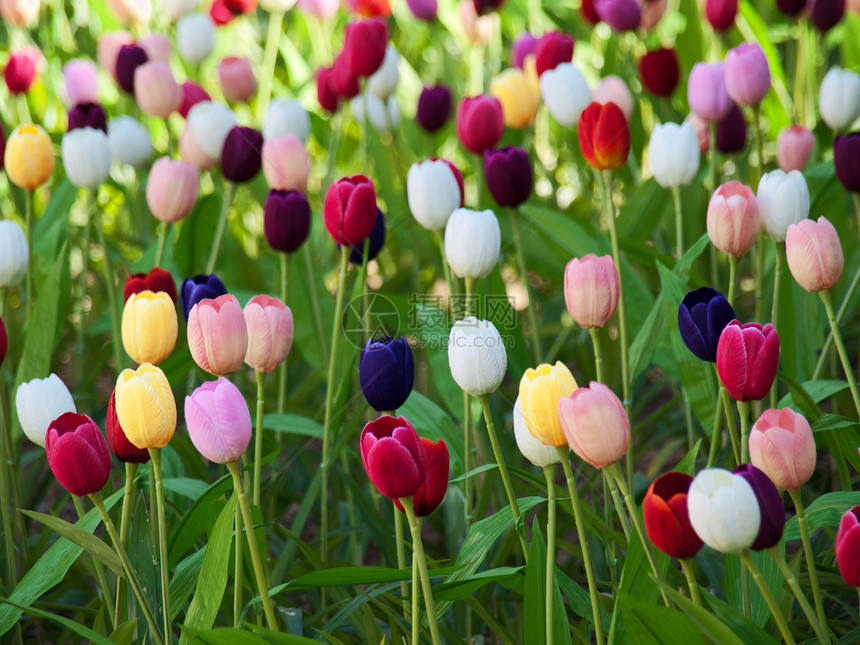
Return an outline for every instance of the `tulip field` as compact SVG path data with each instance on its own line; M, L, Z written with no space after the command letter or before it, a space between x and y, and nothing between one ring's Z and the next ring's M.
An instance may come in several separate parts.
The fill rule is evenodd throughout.
M370 644L825 645L860 642L860 1L838 0L0 0L0 387L0 644L228 645Z

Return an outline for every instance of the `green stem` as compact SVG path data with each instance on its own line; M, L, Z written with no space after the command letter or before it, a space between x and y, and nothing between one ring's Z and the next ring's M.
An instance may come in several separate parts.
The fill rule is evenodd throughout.
M236 184L230 181L226 181L226 189L224 194L213 240L212 245L206 267L206 273L210 274L214 272L223 238L226 229L229 211L232 202L236 191Z
M754 319L759 322L762 318L763 312L763 288L765 265L765 250L766 238L762 233L757 242L755 272L755 302Z
M435 608L421 535L421 528L413 510L413 501L411 497L407 497L400 500L409 521L413 543L413 551L421 580L425 603L425 609L427 614L433 645L442 645L438 627ZM417 615L412 615L413 623L418 620Z
M261 475L263 444L263 423L265 403L265 372L259 369L255 371L257 390L257 398L255 440L253 482L253 504L259 507L261 506Z
M150 462L148 469L148 481L149 503L149 507L151 534L151 542L153 545L158 544L159 539L158 538L158 519L154 501L155 490L156 489L154 468Z
M238 504L235 510L234 528L235 526L235 534L234 581L234 627L238 627L240 623L240 619L243 608L244 566L243 562L244 554L242 535L243 528L242 511Z
M410 613L412 645L420 645L420 628L419 605L421 595L420 590L419 574L415 549L413 547L412 555L411 606L411 613ZM424 518L419 518L420 523Z
M554 574L555 570L556 536L556 508L555 477L557 466L553 464L543 468L547 486L548 504L547 543L546 566L545 606L546 640L547 645L553 645L554 637L554 604L553 599L555 584Z
M673 186L671 190L673 199L675 219L676 247L676 260L680 260L683 254L684 248L683 223L683 216L681 194L681 186Z
M5 585L5 589L12 590L17 587L17 563L14 546L15 542L12 519L10 508L14 503L7 487L7 476L11 479L14 471L9 466L12 460L8 450L10 446L7 440L8 434L8 429L5 422L5 411L3 407L3 393L0 391L0 431L4 435L0 443L0 463L3 467L0 471L0 510L2 510L2 519L7 567Z
M717 402L714 411L710 448L708 460L708 468L713 467L722 448L722 427L721 423L722 417L722 410L719 402Z
M792 570L785 561L779 546L773 546L767 550L772 558L777 564L800 606L819 640L822 645L828 645L830 641L819 622L814 610L810 605L797 580Z
M771 316L771 323L775 329L779 330L779 319L780 297L783 269L786 260L785 253L785 242L776 242L776 255L774 273L774 283ZM769 407L776 408L778 400L778 380L775 379L769 393Z
M455 292L451 272L445 253L443 231L441 230L434 230L433 234L439 248L445 281L448 287L449 297L453 296Z
M838 323L834 314L831 294L829 290L821 290L818 294L824 306L839 356L854 402L856 411L860 416L860 396L857 389L856 381L852 366L839 329Z
M836 314L835 319L837 325L841 324L851 302L857 289L860 284L860 266L855 273ZM825 359L833 342L833 334L831 329L826 339L818 358L811 380L818 380L824 365Z
M797 511L798 526L800 531L805 559L806 559L812 593L816 611L819 623L823 629L827 629L828 624L824 611L821 592L816 568L814 555L811 544L809 531L804 508L802 502L800 490L788 491Z
M702 602L698 585L695 578L692 560L688 558L680 559L680 563L686 578L691 597L694 603L702 607Z
M282 25L284 17L284 12L276 12L269 15L268 28L263 60L262 75L260 81L260 86L257 98L256 112L257 122L262 124L270 101L272 86L272 81L274 77Z
M763 579L761 573L747 549L739 554L741 559L749 570L771 612L773 617L776 622L783 639L789 645L796 645L791 632L776 602L767 585Z
M604 383L603 362L600 338L600 332L598 328L589 328L589 332L593 347L595 358L596 381L600 383Z
M404 542L403 519L402 514L394 504L394 515L396 546L396 552L398 568L402 570L406 568L406 559ZM406 597L408 594L408 585L405 580L400 582L403 614L405 620L409 620L408 604Z
M534 365L541 364L543 354L541 346L540 335L536 310L536 301L529 281L522 242L519 218L519 210L515 208L510 208L512 229L519 272L525 287L528 303L529 328L532 344Z
M111 624L114 629L117 625L114 600L111 595L104 569L100 561L93 557L92 560L95 573L103 594L103 601L106 607ZM79 519L83 519L85 512L81 498L72 494L72 499Z
M711 363L716 374L720 397L725 415L736 466L741 464L741 454L739 450L738 434L730 399L727 390L720 380L715 363Z
M167 236L170 224L166 222L162 222L160 227L159 238L154 266L155 267L161 266L162 261L166 244Z
M749 576L748 572L742 569L740 572L741 580L741 593L743 614L747 619L751 619L751 594Z
M278 368L279 372L278 377L278 389L277 410L279 414L284 414L286 407L286 399L288 375L288 358L287 356ZM289 255L285 253L279 254L280 266L280 300L287 306L288 286ZM312 287L309 291L315 291ZM283 434L279 432L279 437Z
M750 406L749 402L738 400L736 402L740 420L741 436L741 463L746 464L750 463L749 450L749 426Z
M601 469L606 482L609 489L612 500L622 526L626 541L629 543L630 539L630 528L629 523L623 509L623 503L615 480L605 471Z
M245 527L245 534L247 539L256 580L268 626L272 630L278 629L271 598L267 587L265 574L262 564L253 521L241 477L241 467L238 460L226 464L233 478L235 491L238 496Z
M761 105L760 103L753 106L753 114L754 124L755 142L757 153L757 169L758 173L754 185L758 186L758 182L764 174L763 142L763 138L761 126Z
M106 285L106 292L111 315L112 329L112 339L114 354L115 368L119 373L124 363L123 356L121 327L119 314L114 276L109 256L109 250L105 240L100 213L96 212L93 217L98 241L103 250L104 257L103 262L103 274Z
M174 143L170 127L169 119L165 116L164 122L167 138L167 143L166 150L169 157L173 155L174 151Z
M130 527L130 521L132 509L134 504L135 484L135 479L140 465L136 463L125 463L125 484L122 505L120 531L120 544L124 549L127 544ZM122 609L125 605L124 600L124 591L122 578L118 578L117 584L116 603L116 614L118 622L122 622Z
M28 257L26 290L27 304L27 323L29 324L32 312L33 304L35 259L33 256L33 236L34 204L34 196L35 192L32 190L25 190L25 212L28 249Z
M728 301L734 307L736 304L735 298L737 290L737 286L738 258L733 256L729 256L729 261L730 273L729 280Z
M169 572L167 534L163 485L161 466L161 448L150 448L149 452L151 459L150 463L154 472L156 488L155 495L158 520L160 555L159 554L161 578L165 645L170 645L172 634L170 615Z
M311 310L313 314L315 331L319 344L323 362L328 363L328 350L325 340L325 336L322 325L322 317L316 288L309 288L308 291L310 295ZM305 266L307 281L307 285L316 285L314 262L311 256L310 244L305 244L302 249L302 253Z

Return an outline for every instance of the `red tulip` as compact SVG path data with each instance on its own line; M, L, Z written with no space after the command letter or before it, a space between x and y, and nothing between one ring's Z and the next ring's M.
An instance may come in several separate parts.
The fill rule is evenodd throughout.
M705 13L708 21L715 31L722 32L728 30L734 23L738 10L738 0L706 0L706 8Z
M49 466L62 486L75 496L84 496L101 491L109 477L111 468L111 456L105 439L96 423L88 416L68 411L50 423L46 434L45 445Z
M138 448L131 443L126 436L117 417L115 399L116 393L114 389L110 397L108 405L106 423L106 432L108 445L112 451L120 461L127 463L146 463L151 459L148 450Z
M178 111L183 118L186 118L190 109L197 103L205 101L211 101L209 94L200 86L190 81L187 81L182 84L183 98L182 102Z
M175 304L178 302L176 285L174 280L170 273L159 267L155 267L148 274L140 273L130 274L126 281L124 289L124 301L127 301L130 296L137 293L148 290L154 292L166 292Z
M644 521L649 538L656 547L672 557L681 559L692 558L702 548L703 543L691 526L688 514L687 494L693 479L690 475L679 472L669 472L656 479L649 488L643 502Z
M371 481L383 496L394 499L414 496L424 482L427 469L427 457L424 446L411 424L403 417L383 416L365 425L360 438L360 449L363 465Z
M578 124L578 136L583 155L591 166L598 170L615 169L622 167L626 162L630 146L630 135L627 122L621 109L612 101L603 105L593 102L581 113Z
M366 17L378 17L385 18L390 16L392 12L389 0L348 0L347 2L351 10L360 15Z
M338 93L334 86L334 77L335 73L333 65L330 67L321 67L317 72L316 80L317 84L317 95L318 101L321 107L328 112L333 113L338 109Z
M580 12L584 20L592 25L596 25L602 21L596 10L595 5L595 0L582 0L581 5Z
M652 94L664 97L670 96L677 86L680 78L680 70L678 58L673 48L661 48L648 52L640 58L639 63L640 78L645 89Z
M11 54L4 70L4 77L8 90L13 94L22 94L28 92L34 84L38 74L38 66L40 54L39 49L29 47Z
M358 95L360 91L359 82L359 77L349 67L345 53L341 52L336 58L332 67L331 86L336 95L339 99L350 99Z
M376 194L372 181L362 174L343 178L332 184L329 188L324 201L324 218L327 229L337 243L341 245L352 246L359 244L368 237L374 225L377 211Z
M501 102L497 98L486 95L481 95L474 97L464 97L458 105L456 116L456 126L458 137L465 148L475 154L483 154L486 149L493 147L500 141L504 133L504 119Z
M420 436L421 442L425 450L427 459L425 479L413 497L415 515L419 517L426 517L433 513L443 500L447 490L450 463L447 445L441 440L435 444L429 439ZM398 498L393 501L398 509L404 511Z
M754 322L741 325L737 320L733 320L723 329L718 342L716 358L717 369L720 379L733 399L743 401L761 400L767 395L773 385L778 365L780 344L777 332L771 324L762 325Z
M574 46L574 39L568 34L561 32L548 32L542 36L537 45L535 50L536 64L536 70L539 77L546 71L556 68L559 64L572 61Z
M346 27L343 51L348 67L355 76L369 76L378 70L384 59L389 32L386 24L381 18L370 18L349 23Z
M847 584L854 587L860 587L860 504L848 510L843 516L838 529L835 545L835 554L840 573Z

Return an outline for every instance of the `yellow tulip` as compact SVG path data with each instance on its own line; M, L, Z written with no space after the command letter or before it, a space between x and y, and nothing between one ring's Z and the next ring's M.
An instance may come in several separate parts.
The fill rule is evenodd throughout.
M534 369L528 368L520 381L519 390L521 410L528 429L534 437L545 445L560 447L568 445L562 426L559 409L559 402L564 397L569 397L578 387L572 374L564 364L557 362L554 366L543 364Z
M534 119L540 98L539 86L530 78L528 73L516 68L508 68L491 82L490 94L501 101L506 126L516 129L523 129L530 125Z
M177 420L177 413L175 401L169 382L161 369L149 363L143 363L137 370L125 369L117 379L115 395L117 417L121 426L130 442L139 449L161 448L169 442L175 431Z
M31 190L37 188L48 181L52 174L55 162L52 142L49 136L41 127L31 124L26 124L17 127L7 140L5 152L4 163L7 175L12 183L24 189Z
M167 358L173 350L177 339L178 327L175 305L167 293L145 290L130 297L124 307L122 319L122 339L125 350L130 357L139 364L148 363L158 364Z

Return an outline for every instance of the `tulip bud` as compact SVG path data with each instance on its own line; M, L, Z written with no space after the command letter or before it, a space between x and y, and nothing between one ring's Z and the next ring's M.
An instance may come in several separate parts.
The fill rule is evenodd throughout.
M661 48L649 51L639 59L640 78L643 85L648 92L657 96L664 97L670 96L677 86L680 78L680 67L677 55L673 48Z
M149 61L159 61L169 63L172 56L172 46L170 38L162 34L152 33L139 39L136 43L143 48L147 55Z
M62 141L62 155L64 167L68 178L75 186L83 188L94 189L106 181L109 174L112 155L108 135L101 130L88 127L72 130L64 135Z
M815 135L808 129L799 125L792 125L791 127L781 130L778 136L776 157L779 168L786 172L794 170L802 171L806 164L811 154L815 144Z
M185 399L185 417L190 438L195 447L205 458L214 463L224 464L238 460L246 451L252 435L252 423L248 405L239 389L227 379L221 377L214 381L209 381L204 383Z
M646 531L650 540L661 551L672 557L686 559L694 557L704 544L691 525L688 510L688 492L693 479L689 474L678 472L669 472L656 479L650 486L643 501L643 512Z
M448 448L444 441L440 439L438 443L433 443L430 439L419 437L426 454L425 478L413 497L414 512L417 517L426 517L433 513L442 502L447 491L450 463ZM395 498L394 503L400 511L404 510L400 500Z
M749 437L749 450L751 463L765 473L778 488L790 491L796 491L809 480L814 472L816 461L816 445L811 428L807 420L801 415L788 408L766 410L753 425Z
M562 399L571 395L578 387L573 376L564 364L557 362L554 366L543 364L534 369L528 368L519 382L519 398L522 414L529 432L546 446L563 447L569 444L565 436L559 411L559 404Z
M767 549L779 543L782 537L785 520L785 509L779 492L773 483L766 474L751 464L742 464L733 472L744 478L752 489L757 499L761 516L761 522L757 537L749 549L756 551Z
M263 145L263 137L261 132L252 128L237 125L232 127L225 138L221 156L222 173L227 180L238 183L249 182L259 171L262 164L261 150Z
M53 420L68 412L77 412L71 394L63 382L57 375L52 373L49 377L42 379L35 379L17 386L15 405L19 422L24 433L30 441L42 447L45 447L47 430Z
M440 129L449 119L452 107L452 97L450 89L444 85L437 85L432 87L424 87L419 97L417 106L416 121L426 132L434 132Z
M770 391L777 371L780 347L778 334L771 324L747 323L742 325L734 319L722 331L717 347L716 362L718 374L730 397L736 400L749 402L763 399Z
M842 249L837 231L823 215L816 221L808 219L789 226L785 241L788 266L794 279L808 292L816 292L832 288L839 280L843 272L844 260Z
M334 94L339 99L350 99L356 96L360 93L359 76L352 71L347 62L345 53L341 52L336 58L332 67L332 72L329 83Z
M111 394L108 404L106 422L106 430L107 442L111 450L121 462L141 464L146 463L151 459L148 450L138 448L131 444L120 424L116 412L116 390L114 389Z
M732 101L726 89L726 80L725 63L719 62L709 64L701 62L694 65L689 75L687 96L690 108L699 118L707 122L718 122L725 118L732 106Z
M592 101L601 105L605 105L611 102L620 108L625 118L629 123L632 118L634 107L633 97L628 86L623 79L613 74L603 78L600 82L594 89L592 93Z
M485 152L484 167L487 186L494 200L502 207L517 207L528 199L533 186L533 173L528 153L522 148L511 146L506 146L500 149L489 149Z
M521 401L519 395L516 400L513 412L513 423L516 443L521 453L534 465L543 468L560 462L561 458L557 449L553 446L545 445L530 432L522 412Z
M290 308L279 299L264 294L253 297L246 305L243 311L248 333L248 346L244 361L248 366L258 371L271 372L287 358L293 342L294 330L293 317Z
M708 154L710 143L710 136L708 124L693 113L690 113L686 119L693 127L696 133L699 144L700 155Z
M334 17L340 4L339 0L298 0L297 5L300 11L306 14L317 18L321 20L328 20Z
M495 97L501 102L504 121L505 125L514 129L523 129L529 126L534 120L540 98L539 85L525 72L516 68L508 68L490 82L490 94Z
M187 319L188 345L195 362L204 370L216 376L221 376L240 370L247 353L249 344L247 324L239 302L233 295L225 294L213 299L205 298L196 303L191 309Z
M92 61L85 59L73 59L64 64L63 71L65 92L69 105L74 106L81 104L93 104L98 103L99 96L98 79L98 68Z
M213 0L209 10L209 15L215 26L222 26L230 23L235 18L237 14L233 12L229 5L229 0Z
M3 20L11 25L21 27L29 25L35 22L39 14L41 4L40 0L0 0L0 16Z
M271 248L275 250L290 253L298 249L308 237L311 220L311 210L306 197L301 193L293 191L270 190L266 200L264 210L264 233Z
M689 185L698 173L700 159L698 138L692 125L686 121L680 125L673 123L659 124L654 127L651 134L649 146L649 159L655 179L659 185L665 188L671 188Z
M180 303L184 318L188 322L190 313L194 305L205 299L215 299L223 295L227 294L227 289L221 280L214 274L207 275L201 274L191 278L187 278L184 280L180 290Z
M742 106L758 105L764 98L769 90L771 81L768 61L759 43L744 43L728 51L725 64L725 76L726 90L730 98L736 103Z
M636 0L594 0L594 7L599 18L605 22L614 30L620 32L635 30L639 26L641 19L641 8L639 4Z
M212 53L215 43L215 24L209 15L201 13L191 13L180 18L176 25L176 31L175 40L179 54L182 60L192 66L198 66Z
M555 69L559 64L571 62L573 57L574 43L574 39L566 33L553 31L543 35L539 41L535 49L535 58L536 70L539 77L547 71Z
M377 208L377 214L373 228L367 238L357 245L353 245L350 251L349 258L349 263L359 266L363 266L365 259L365 245L368 245L366 260L369 262L375 258L381 250L384 244L386 235L386 230L384 216L381 209Z
M397 338L384 337L379 339L370 338L362 349L359 361L359 374L362 391L370 406L377 411L393 411L399 408L405 403L412 391L414 379L414 362L410 345L403 337Z
M137 167L145 165L152 158L153 149L148 129L132 117L124 115L111 120L108 125L108 134L112 155L117 161Z
M52 174L54 167L53 145L49 136L39 125L25 124L17 127L7 139L4 157L4 164L7 176L12 183L21 188L28 190L34 190L48 181Z
M359 124L365 123L365 105L367 109L367 119L374 129L380 132L388 132L396 130L399 126L401 117L399 105L395 97L390 97L386 102L371 93L353 98L351 102L351 107L354 117Z
M461 100L457 108L456 121L457 135L462 145L469 151L475 154L482 154L488 148L495 146L501 139L504 133L505 122L501 103L498 98L485 95L480 95L476 97L466 97Z
M686 294L679 307L678 318L678 326L683 342L696 357L704 361L716 362L719 339L723 331L736 317L733 308L721 293L710 287L701 287Z
M266 140L262 147L262 166L267 182L272 189L284 191L297 191L303 194L307 189L308 176L310 172L310 159L306 149L300 140L291 133L278 138Z
M463 207L465 199L464 179L462 173L454 163L446 159L441 159L447 164L454 176L459 188L460 198L459 206ZM431 160L438 160L436 157Z
M324 202L324 217L326 228L337 243L341 245L351 246L360 243L370 234L375 221L377 209L375 189L371 180L362 174L349 177L345 177L332 184L327 191Z
M595 5L596 0L582 0L581 2L580 13L584 21L592 25L596 25L602 21L596 10Z
M135 370L125 369L118 377L116 387L116 405L117 417L129 440L133 445L141 449L162 448L169 442L175 431L177 414L174 397L169 383L163 371L154 365L144 363Z
M724 553L739 553L749 548L758 537L761 521L761 514L756 496L751 486L743 477L718 468L709 468L699 472L693 480L687 496L687 505L690 523L698 536L711 548Z
M218 66L218 75L221 88L226 98L231 101L240 102L246 102L256 93L258 86L257 80L250 62L247 58L235 57L228 57L221 60Z
M128 31L120 30L121 31L106 32L99 37L97 45L97 55L98 65L116 79L116 70L117 58L121 47L125 45L130 45L134 43L134 38Z
M346 0L346 4L352 12L358 15L369 18L377 17L382 18L388 18L391 14L391 6L389 0Z
M148 115L164 119L181 106L183 98L182 88L175 80L168 64L161 61L149 61L136 68L134 74L134 89L136 101L143 112Z
M155 293L163 292L167 294L175 305L177 302L177 292L174 280L170 273L159 267L154 267L148 274L140 273L130 274L124 286L124 303L134 294L149 290Z
M626 162L630 146L630 136L627 122L620 108L612 102L602 105L593 101L581 114L578 125L578 136L581 149L586 160L592 167L598 170L615 169L622 167Z
M575 321L583 328L601 328L611 319L617 308L619 297L619 279L617 270L611 256L597 257L591 253L581 258L573 258L566 266L564 277L564 296L568 311Z
M807 0L776 0L776 4L781 13L789 17L795 16L801 13L805 8L807 4Z
M487 277L497 264L501 246L501 235L497 217L491 210L477 211L458 207L451 215L445 228L444 243L445 255L452 272L459 277L477 279Z
M454 323L449 336L448 349L449 366L453 378L461 389L471 395L477 397L495 392L503 380L507 366L507 353L503 340L493 323L470 316Z
M177 339L178 329L175 305L166 292L144 291L131 295L125 304L122 317L122 340L126 353L136 362L140 364L148 363L157 364L162 362L172 353Z
M168 157L161 157L153 165L147 181L146 192L146 197L149 208L155 218L168 224L177 222L187 216L193 209L197 199L199 190L199 174L196 168L190 163L180 160L172 160Z
M860 504L846 511L840 522L835 541L835 556L840 573L847 584L854 587L860 587Z
M838 136L834 143L834 163L836 176L847 190L856 193L860 192L860 133L850 133L852 134Z
M116 59L116 79L121 89L130 94L135 94L135 76L137 68L147 63L148 59L146 52L139 46L135 44L128 44L120 46Z
M824 34L839 23L843 18L845 11L845 0L815 0L811 5L811 22L820 33Z
M101 131L107 134L107 118L103 107L97 103L92 103L88 104L78 104L69 111L68 116L68 131L83 128L93 128Z
M460 206L460 189L455 176L447 162L443 160L427 160L411 164L407 176L407 198L410 209L417 222L429 230L443 230L454 210Z
M705 14L708 21L716 32L725 32L733 25L738 11L738 0L706 0Z
M346 27L343 48L346 63L351 72L358 76L370 76L382 65L386 52L386 46L388 38L388 28L385 22L378 17L350 22Z
M555 120L566 127L573 128L577 126L582 111L591 103L592 97L591 92L581 72L571 63L562 63L555 68L542 74L539 82L542 98L548 110Z
M787 172L777 169L762 175L756 195L761 217L762 225L766 233L776 242L784 241L789 226L809 217L810 199L805 177L798 171Z
M36 48L27 48L11 54L4 70L4 78L8 89L11 94L25 94L31 89L37 78L40 53Z
M528 32L522 32L514 38L511 46L510 55L510 66L523 70L527 56L534 56L541 39Z
M718 122L716 128L716 136L715 145L717 150L724 154L728 154L742 151L746 145L747 133L747 126L742 112L736 104L732 103L728 113L725 118Z
M77 496L84 496L101 491L110 476L111 464L110 450L99 428L89 416L68 412L53 420L48 428L45 443L47 461L60 484L71 493Z
M322 67L318 69L316 74L317 94L317 98L318 102L323 109L333 114L338 107L340 95L335 86L335 73L334 66L330 67Z
M190 81L186 81L181 86L183 94L183 98L178 111L181 116L186 119L191 108L197 104L206 101L211 101L211 98L205 89Z
M310 122L308 114L304 107L297 100L285 98L273 98L269 105L262 130L265 141L282 138L287 135L293 135L303 142L308 139L310 132Z
M819 92L819 108L822 120L834 131L839 132L846 130L860 115L860 76L852 71L833 66L826 74L821 84Z
M600 468L617 462L625 455L630 437L629 419L621 401L607 386L593 381L586 387L580 387L567 396L563 396L559 402L559 412L562 428L568 443L576 454L596 468Z
M437 17L438 5L437 0L407 0L407 5L414 16L418 19L428 22L432 22Z
M425 480L427 463L426 451L412 425L403 417L383 416L367 424L361 433L360 448L363 466L371 481L383 496L393 499L413 497Z
M712 244L725 254L734 257L741 257L752 249L758 237L761 225L758 203L751 189L737 181L733 180L718 187L710 199L707 211L707 231Z
M108 0L108 5L121 23L132 25L136 25L150 21L152 7L150 0Z
M0 220L0 288L17 286L25 275L29 264L29 250L26 236L20 225L15 220Z
M218 159L211 157L203 151L194 134L189 122L186 119L186 124L179 139L178 146L181 157L196 167L200 171L212 169L218 163Z
M387 46L381 66L368 78L366 85L366 91L378 97L384 101L395 92L399 78L398 66L400 60L400 56L393 44Z

